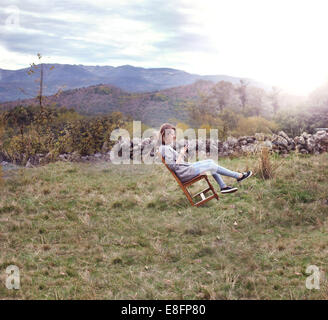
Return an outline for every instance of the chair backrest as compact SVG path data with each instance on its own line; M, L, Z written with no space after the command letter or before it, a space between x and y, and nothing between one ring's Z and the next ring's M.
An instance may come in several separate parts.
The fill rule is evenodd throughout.
M161 158L162 162L171 173L174 177L180 186L184 186L183 185L181 181L177 176L175 172L169 168L165 161L165 159L158 151L158 153Z

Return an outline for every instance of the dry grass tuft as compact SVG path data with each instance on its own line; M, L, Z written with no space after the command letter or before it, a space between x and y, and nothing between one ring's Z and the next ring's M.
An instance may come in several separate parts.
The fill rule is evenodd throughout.
M279 168L282 163L281 161L279 162L275 162L273 163L270 158L270 155L269 150L267 147L263 147L260 152L258 167L255 173L257 176L265 180L268 179L272 179L275 175L276 170Z

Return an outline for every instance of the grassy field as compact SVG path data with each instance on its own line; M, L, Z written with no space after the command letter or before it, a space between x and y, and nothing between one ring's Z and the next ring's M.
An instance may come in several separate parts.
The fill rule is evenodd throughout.
M15 171L1 186L0 201L0 298L5 299L328 299L328 286L326 280L328 245L328 154L310 156L291 155L286 158L275 157L272 162L281 163L273 179L263 180L256 175L240 184L238 192L233 194L220 195L220 201L212 200L200 208L192 207L172 176L163 165L116 165L108 163L84 164L58 162L41 167ZM220 164L230 169L241 171L256 168L258 159L253 156L235 159L223 159ZM8 290L5 286L6 277L5 268L12 264L19 267L22 287L18 290ZM322 271L319 290L306 288L306 267L314 264ZM229 184L238 185L231 178L224 178ZM214 179L209 178L218 189Z

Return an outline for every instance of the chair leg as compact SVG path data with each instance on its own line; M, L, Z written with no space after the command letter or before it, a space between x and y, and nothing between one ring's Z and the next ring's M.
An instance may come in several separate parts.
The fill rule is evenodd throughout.
M218 197L217 193L208 179L208 178L206 175L205 178L214 195L217 200L219 200L219 195Z
M195 206L198 207L202 205L208 201L214 198L217 198L215 199L219 200L219 198L215 190L209 180L207 176L204 177L208 185L208 188L203 190L200 192L194 195L192 198L198 195L200 195L201 199L202 200L196 203L191 201L190 201L194 207ZM206 192L210 191L211 190L213 194L211 196L207 197L205 195ZM191 194L187 191L188 193L189 195ZM187 187L186 189L187 190Z
M188 186L183 186L181 183L180 185L182 189L189 201L192 206L194 206L198 207L210 200L214 198L217 198L215 199L219 200L219 198L215 190L212 185L209 181L207 176L205 176L206 181L209 187L210 188L205 189L202 191L193 196L190 193L187 187ZM193 201L193 197L194 197L199 194L202 200L198 202L197 203ZM205 193L210 190L214 194L206 198Z
M194 203L191 195L186 187L183 187L183 190L188 199L192 206L196 205Z

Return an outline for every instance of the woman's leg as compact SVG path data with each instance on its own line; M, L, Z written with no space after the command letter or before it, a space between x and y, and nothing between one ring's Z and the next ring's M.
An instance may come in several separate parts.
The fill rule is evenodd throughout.
M236 178L234 179L240 178L240 173L232 171L216 164L212 159L205 159L207 160L203 160L193 163L192 165L196 172L198 174L202 173L206 171L210 171L213 177L217 182L219 185L221 189L225 187L226 187L226 185L223 180L220 174L231 177Z

